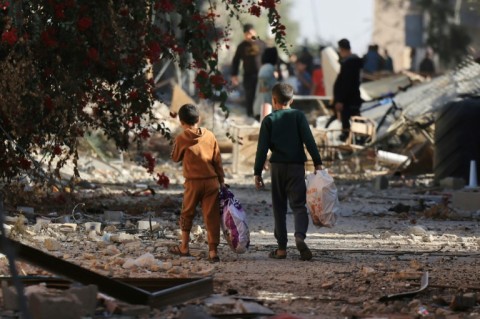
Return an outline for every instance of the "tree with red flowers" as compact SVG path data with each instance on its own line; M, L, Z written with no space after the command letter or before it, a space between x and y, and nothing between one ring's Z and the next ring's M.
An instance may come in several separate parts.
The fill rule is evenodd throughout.
M226 83L218 67L218 51L228 39L228 29L219 29L217 8L213 2L188 0L129 0L107 1L75 0L24 1L0 2L0 70L0 134L3 141L0 145L0 178L8 181L22 174L34 175L38 167L37 155L42 155L50 165L49 172L56 173L69 159L75 164L78 158L77 149L79 139L92 129L100 129L123 151L133 141L150 137L150 132L159 131L168 137L169 131L152 114L154 82L148 75L153 64L166 59L174 61L182 67L196 70L195 83L202 98L220 98L224 103L227 97ZM258 16L265 10L275 34L276 43L284 47L285 29L281 23L276 7L280 0L222 0L217 4L225 7L232 17L245 12ZM151 167L154 160L147 155L145 165Z

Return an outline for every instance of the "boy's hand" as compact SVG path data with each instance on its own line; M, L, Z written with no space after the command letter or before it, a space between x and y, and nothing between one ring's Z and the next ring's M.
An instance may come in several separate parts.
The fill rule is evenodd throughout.
M314 174L317 174L315 173L319 170L323 170L326 168L322 165L315 165L314 169L315 168Z
M259 190L264 187L264 185L263 178L260 176L254 176L256 189Z

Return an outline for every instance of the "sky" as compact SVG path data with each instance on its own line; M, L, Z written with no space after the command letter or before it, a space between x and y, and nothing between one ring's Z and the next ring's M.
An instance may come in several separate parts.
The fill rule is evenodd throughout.
M350 40L353 52L360 55L365 53L370 42L373 29L373 20L374 0L293 0L292 3L291 19L299 22L301 40L300 38L299 44L302 44L305 38L311 43L319 43L318 38L335 43L342 38L346 38Z

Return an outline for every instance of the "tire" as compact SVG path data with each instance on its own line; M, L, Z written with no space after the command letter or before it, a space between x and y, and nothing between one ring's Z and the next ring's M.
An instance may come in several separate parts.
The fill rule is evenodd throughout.
M452 177L463 178L468 185L469 180L470 160L476 160L477 168L477 172L479 172L480 158L480 98L467 98L465 99L451 102L445 105L439 112L435 124L435 131L434 138L435 142L434 163L434 175L437 182L446 177Z

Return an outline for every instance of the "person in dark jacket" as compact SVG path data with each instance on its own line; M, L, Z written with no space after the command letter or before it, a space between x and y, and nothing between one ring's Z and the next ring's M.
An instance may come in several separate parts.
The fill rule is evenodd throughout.
M362 102L363 102L360 96L360 78L363 65L362 59L351 52L350 42L346 39L343 39L338 42L339 54L341 59L340 64L341 64L340 71L334 83L334 107L338 117L341 121L343 131L340 137L342 141L346 140L350 126L350 117L356 115L360 115L360 107Z
M258 79L258 73L261 66L261 56L266 47L266 43L257 38L256 32L252 24L245 24L243 29L244 33L244 40L238 45L232 63L232 84L235 86L239 84L238 75L239 75L240 61L243 65L243 84L245 96L245 103L247 114L248 116L253 117L253 106L255 97L255 93Z

